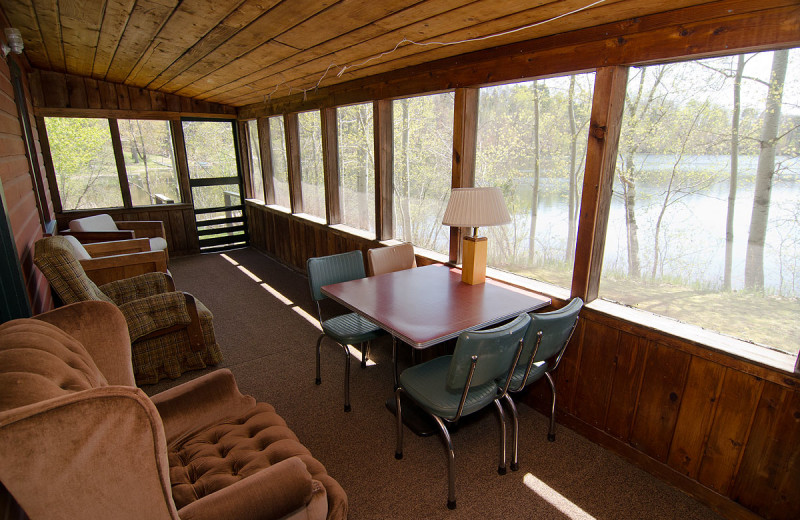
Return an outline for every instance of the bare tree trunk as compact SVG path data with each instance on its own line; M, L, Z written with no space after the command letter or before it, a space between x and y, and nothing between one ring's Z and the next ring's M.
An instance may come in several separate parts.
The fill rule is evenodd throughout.
M411 228L410 207L410 155L409 151L410 123L408 100L406 99L401 102L403 109L402 121L403 125L402 134L402 144L404 153L405 165L405 169L403 187L403 192L401 198L402 216L404 235L405 240L414 242L413 232Z
M149 204L153 202L153 196L150 184L149 173L146 150L144 144L144 139L140 121L136 121L139 136L142 145L140 151L137 144L137 151L142 158L145 172L145 188L147 192L149 200ZM136 140L131 131L131 135L134 141Z
M359 171L357 179L357 210L358 227L361 229L368 229L368 198L367 194L370 159L370 155L368 149L368 135L366 125L366 119L365 108L362 106L358 108L357 114L359 133L359 138L364 140L359 148L363 167Z
M565 262L570 263L573 259L575 248L576 231L575 194L577 187L576 157L577 153L577 140L574 107L575 76L573 74L570 78L568 101L568 112L570 131L570 152L569 175L569 200L568 231L565 255Z
M528 264L533 265L535 254L535 242L536 228L538 213L538 203L540 168L539 120L540 119L539 108L539 84L538 80L534 80L533 84L534 92L534 123L533 132L534 174L532 192L530 222L528 250Z
M775 148L780 118L783 90L788 62L788 50L774 51L770 82L760 143L761 147L759 157L756 176L754 197L746 257L745 276L745 287L749 289L763 290L764 286L763 260L773 177L775 172Z
M734 81L734 100L731 131L731 162L729 191L727 208L726 229L726 245L724 271L723 290L730 291L732 287L732 266L734 231L734 217L738 178L739 137L741 109L741 84L745 63L744 54L739 54L738 59L736 73Z
M638 234L638 225L636 219L635 205L636 203L636 187L631 175L621 175L620 178L622 182L624 204L626 219L626 231L628 255L628 274L630 278L640 278ZM628 169L632 171L633 167L633 155L629 159L629 164Z

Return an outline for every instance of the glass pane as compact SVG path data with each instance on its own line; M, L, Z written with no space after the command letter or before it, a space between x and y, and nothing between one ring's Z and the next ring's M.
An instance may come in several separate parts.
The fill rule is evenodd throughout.
M291 207L288 178L287 156L283 120L283 116L274 116L269 118L271 155L272 164L273 186L275 194L275 204L287 208Z
M180 202L177 173L173 150L169 121L145 120L133 120L119 119L118 123L121 142L132 200L134 206Z
M358 229L375 232L375 205L374 144L372 103L337 108L338 139L339 149L340 200L342 223Z
M46 117L45 124L63 210L120 207L123 203L107 119L64 118Z
M250 147L250 156L251 174L253 190L253 198L257 199L263 202L265 200L264 191L262 171L261 167L260 144L257 124L256 120L247 121Z
M594 76L590 73L480 89L475 186L496 186L502 189L512 220L511 224L483 229L480 233L488 237L488 265L564 287L570 287L585 159L588 128L591 110Z
M325 201L321 131L321 121L319 111L310 111L298 114L300 143L301 175L303 207L303 212L321 218L325 219Z
M800 115L800 84L790 79L800 77L800 52L795 49L631 69L605 251L600 296L750 341L797 354L800 334L800 200L800 163L797 126Z
M447 253L449 248L449 228L441 225L441 220L448 200L451 187L454 93L445 93L393 101L393 132L394 168L393 205L395 238L413 243L417 246L442 253Z
M211 178L230 178L230 185L193 187L192 192L195 209L218 207L241 203L239 196L238 175L232 128L232 123L227 121L182 121L185 139L190 179Z

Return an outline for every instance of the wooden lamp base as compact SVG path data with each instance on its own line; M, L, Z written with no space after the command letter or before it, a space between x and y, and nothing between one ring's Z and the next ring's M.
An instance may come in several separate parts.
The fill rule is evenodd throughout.
M486 237L465 236L463 240L462 282L472 285L483 284L485 280L488 242Z

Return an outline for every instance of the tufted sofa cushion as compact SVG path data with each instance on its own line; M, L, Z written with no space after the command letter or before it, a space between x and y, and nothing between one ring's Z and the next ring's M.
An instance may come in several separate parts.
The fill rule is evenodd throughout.
M83 346L71 336L54 325L36 320L18 320L0 324L0 386L3 390L0 394L0 412L60 396L108 385L107 381Z

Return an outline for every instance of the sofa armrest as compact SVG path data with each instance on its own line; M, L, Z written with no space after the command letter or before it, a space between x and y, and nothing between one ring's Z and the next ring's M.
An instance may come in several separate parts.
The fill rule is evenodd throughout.
M150 251L150 243L148 238L138 238L137 239L109 241L105 242L97 242L89 244L84 244L84 248L93 258L98 257Z
M111 303L99 301L87 301L70 304L36 316L34 318L54 325L73 337L84 346L98 368L111 385L136 386L131 361L131 350L127 324L121 311Z
M124 279L152 272L158 272L167 273L167 259L165 251L147 251L141 252L98 257L79 261L87 275L96 285L100 286L117 280Z
M255 398L240 393L233 375L229 369L220 369L174 387L151 397L162 419L167 441L172 442L186 435L217 421L222 417L239 415L255 405Z
M166 238L165 229L162 221L115 221L115 223L120 230L132 230L137 238L146 238L144 237L154 238L159 237Z
M290 457L218 491L205 496L180 509L178 513L182 520L215 520L225 518L241 520L254 520L279 519L306 506L311 500L314 489L314 483L304 463L298 457Z
M64 230L59 232L60 235L72 235L82 243L88 243L123 240L136 238L134 232L130 230L106 231L78 231Z

